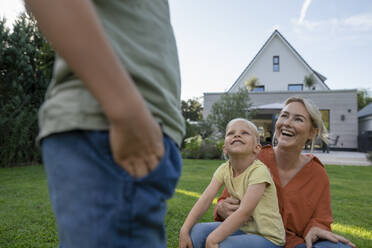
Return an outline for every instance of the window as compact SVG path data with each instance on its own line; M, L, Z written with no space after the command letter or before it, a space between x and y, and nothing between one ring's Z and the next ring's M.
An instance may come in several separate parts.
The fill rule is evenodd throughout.
M265 91L265 87L263 86L255 86L252 90L252 92L264 92Z
M288 91L303 91L303 84L288 84Z
M273 71L275 72L279 72L279 56L273 56Z
M329 123L330 115L330 110L320 110L322 118L322 119L327 130L330 131L329 127L330 127Z

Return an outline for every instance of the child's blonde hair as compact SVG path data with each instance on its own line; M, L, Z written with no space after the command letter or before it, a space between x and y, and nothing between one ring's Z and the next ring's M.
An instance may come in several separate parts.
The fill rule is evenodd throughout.
M236 121L241 121L245 122L251 127L254 132L255 137L256 135L256 140L259 145L260 143L260 136L258 132L258 130L255 124L252 122L246 119L242 118L237 118L230 120L226 127L225 133L228 129L231 124Z

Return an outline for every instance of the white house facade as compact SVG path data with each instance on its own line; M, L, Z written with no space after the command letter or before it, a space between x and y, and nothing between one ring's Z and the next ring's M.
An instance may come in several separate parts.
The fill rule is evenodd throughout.
M270 139L277 116L285 100L291 96L299 96L307 98L315 102L321 111L323 119L331 135L331 147L335 149L343 149L354 150L358 148L358 128L357 105L357 90L330 90L325 83L326 77L311 68L309 65L280 33L276 29L256 55L226 93L232 93L237 92L239 88L246 87L248 82L253 78L257 78L258 82L251 89L250 96L250 100L256 113L252 121L258 126L263 141ZM204 93L204 109L203 116L206 117L209 113L213 104L224 92L219 93ZM305 77L312 77L312 86L307 86L304 82Z

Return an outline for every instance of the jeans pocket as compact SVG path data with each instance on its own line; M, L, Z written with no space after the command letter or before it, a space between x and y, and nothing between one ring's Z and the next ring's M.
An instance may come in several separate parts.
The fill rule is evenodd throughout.
M101 154L105 160L109 162L108 164L111 165L109 169L118 176L125 180L129 179L139 183L154 183L161 184L164 180L167 184L167 180L171 184L175 184L177 181L180 175L182 163L182 159L178 148L175 142L165 134L163 136L163 142L165 151L163 156L158 163L155 169L143 177L135 178L128 173L124 168L117 164L113 157L109 139L109 131L95 131L93 132L89 132L89 136L93 139L90 141L98 147L97 152Z
M168 198L172 196L180 175L181 171L182 163L182 159L178 148L176 144L168 137L164 135L164 141L165 153L163 157L159 162L158 166L152 171L147 175L141 178L136 178L135 182L145 187L150 187L158 190L158 191L163 193L164 198Z

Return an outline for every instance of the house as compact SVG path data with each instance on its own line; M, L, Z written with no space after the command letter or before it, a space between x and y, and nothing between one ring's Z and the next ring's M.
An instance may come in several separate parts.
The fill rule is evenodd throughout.
M245 69L227 92L232 93L237 92L240 88L249 86L250 79L257 78L258 82L254 85L250 85L250 99L256 114L252 120L257 126L264 141L270 139L278 113L282 107L285 100L291 96L299 96L307 98L316 103L322 113L322 117L331 135L331 147L335 149L355 150L358 146L357 89L345 90L331 90L325 83L326 77L313 69L283 36L278 30L275 30ZM217 93L204 93L204 104L203 117L205 118L209 113L213 104L224 92ZM311 77L312 86L304 83L305 77Z
M366 106L358 112L359 135L358 141L359 145L359 150L364 152L371 151L372 151L372 103L370 103L370 104Z
M372 131L372 103L370 103L358 112L359 126L359 134L363 134L369 131Z

